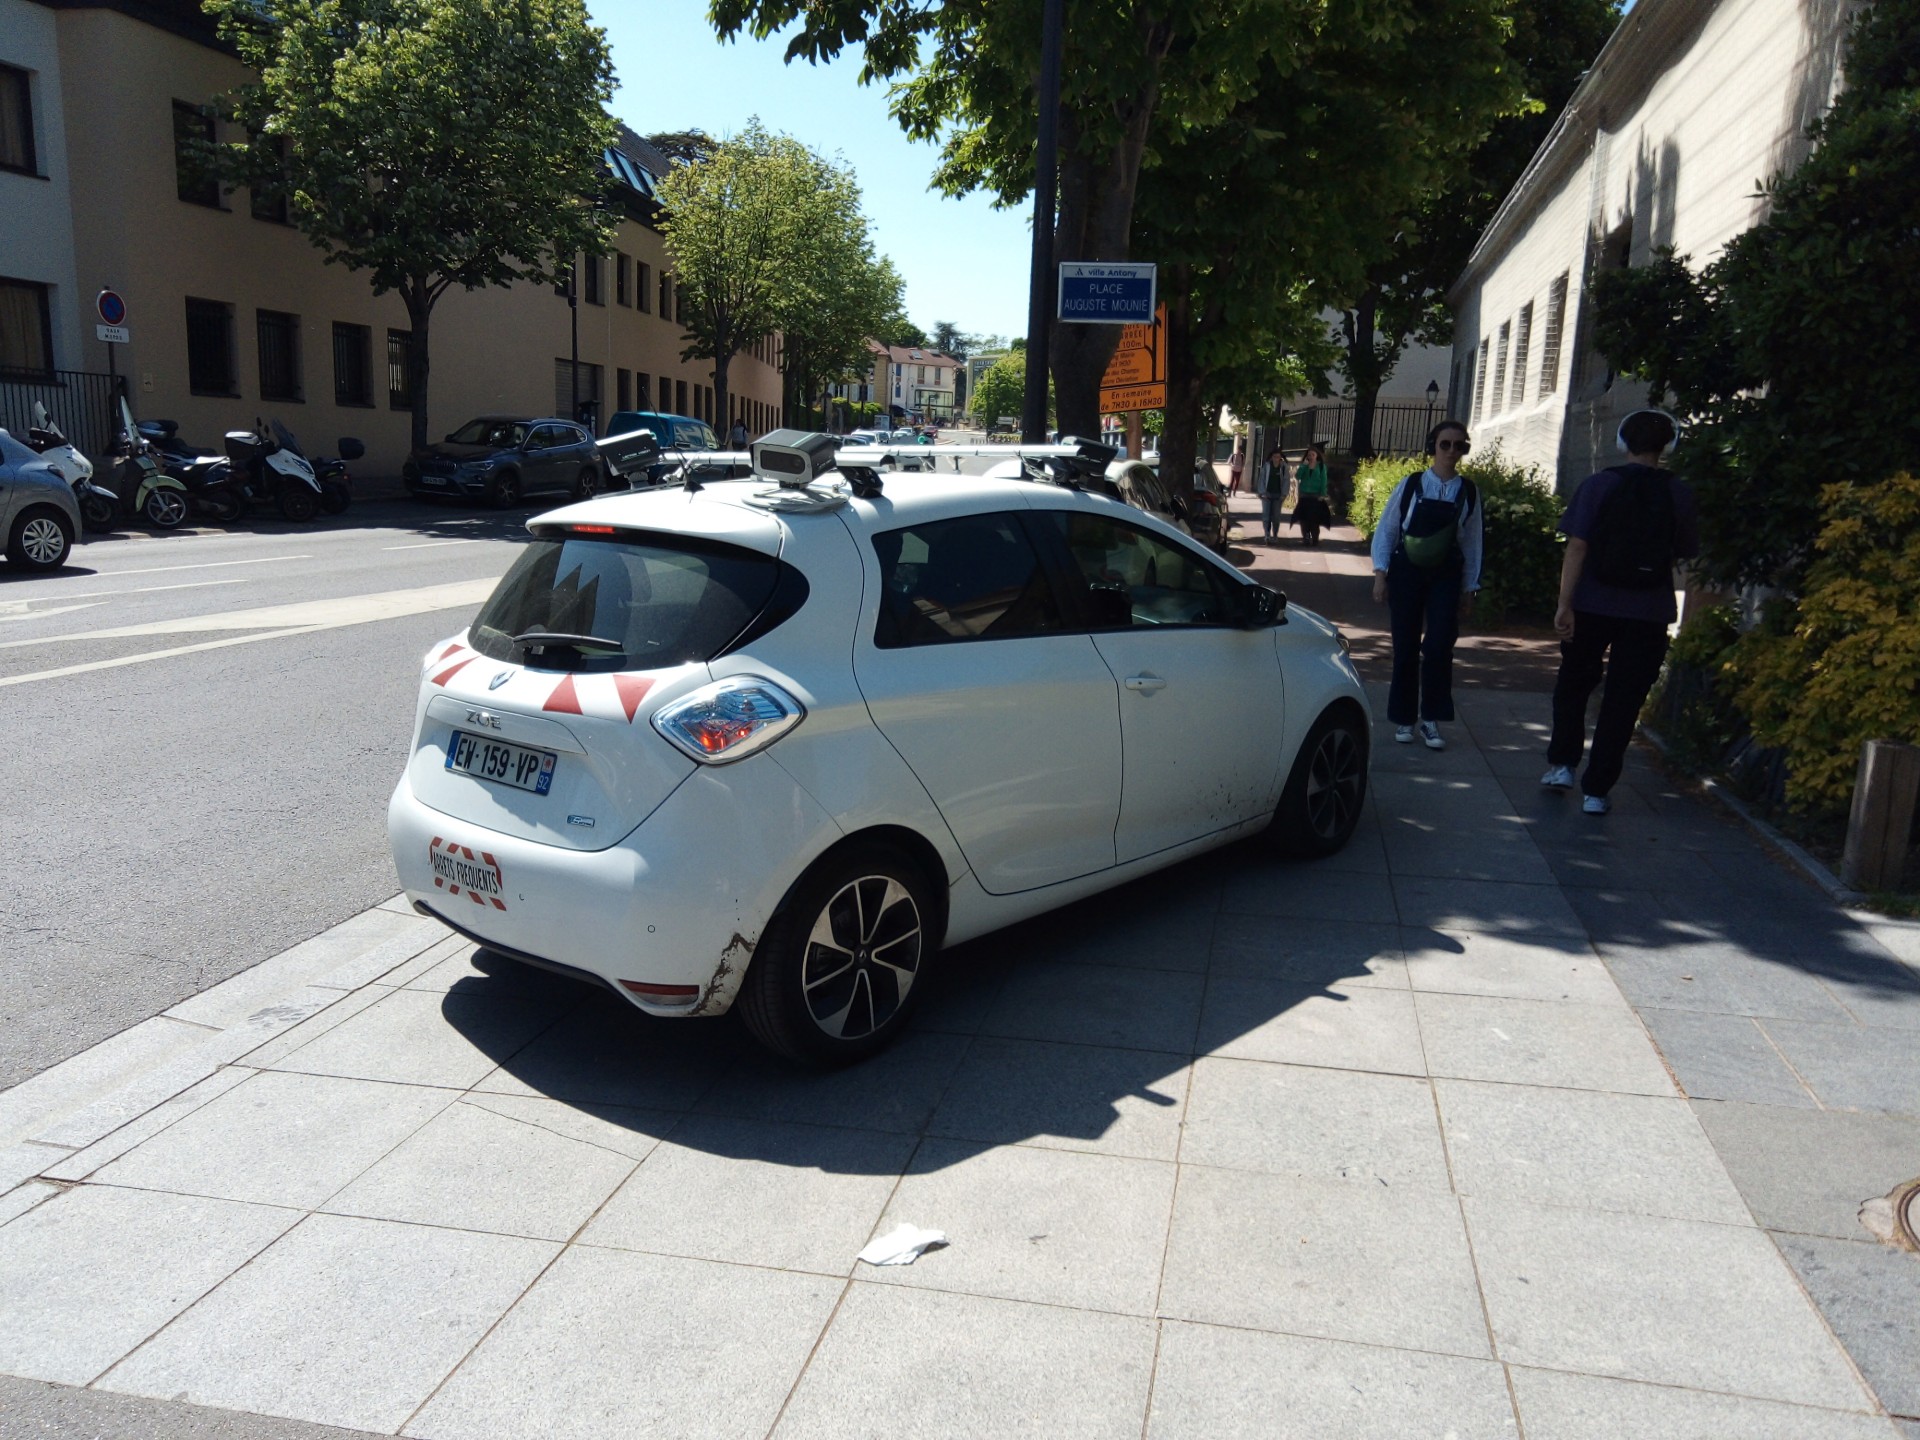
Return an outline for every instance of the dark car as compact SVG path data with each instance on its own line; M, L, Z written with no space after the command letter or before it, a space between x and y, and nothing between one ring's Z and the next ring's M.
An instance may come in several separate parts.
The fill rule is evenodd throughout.
M497 506L515 506L525 497L538 492L562 491L577 499L588 497L601 488L604 470L593 438L579 425L560 419L488 414L471 420L407 463L403 476L408 491L416 497L451 496L482 500Z
M682 459L688 453L706 454L727 451L710 426L697 418L662 412L638 411L616 411L608 422L605 433L608 440L643 429L652 434L660 452L656 460L648 466L644 476L634 472L627 477L635 489L683 476ZM724 474L710 470L703 473L703 478L728 478Z

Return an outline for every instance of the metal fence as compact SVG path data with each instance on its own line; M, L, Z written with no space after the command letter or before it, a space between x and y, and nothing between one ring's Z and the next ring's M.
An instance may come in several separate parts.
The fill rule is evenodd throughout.
M33 421L34 401L43 403L53 421L73 444L97 463L113 445L119 429L114 407L118 395L125 392L125 378L90 372L55 370L38 379L0 375L0 426L22 440Z
M1335 453L1349 453L1352 447L1353 407L1350 401L1305 407L1286 415L1277 428L1280 444L1291 453L1297 451L1314 442ZM1372 450L1378 454L1418 454L1424 451L1427 432L1443 414L1437 407L1418 403L1381 402L1375 405L1372 429Z

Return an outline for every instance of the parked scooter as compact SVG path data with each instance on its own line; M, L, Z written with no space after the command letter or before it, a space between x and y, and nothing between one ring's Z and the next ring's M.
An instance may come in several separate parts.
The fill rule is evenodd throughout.
M190 515L186 488L180 480L163 472L156 448L141 435L124 396L119 401L121 429L113 454L122 510L131 518L137 516L154 529L169 530L180 527Z
M184 484L190 505L222 524L232 524L243 518L250 505L227 457L204 447L192 446L178 439L178 423L171 420L145 420L138 423L141 434L155 449L166 473Z
M33 422L28 431L26 443L47 462L53 473L71 483L80 512L83 526L90 531L99 532L113 530L119 507L119 496L94 482L94 466L67 438L51 418L42 402L34 401Z
M339 514L349 508L352 500L352 481L346 463L364 458L365 447L356 437L338 437L336 444L340 453L338 457L318 456L313 463L322 492L321 507L326 514Z
M257 419L255 431L226 431L225 447L248 500L275 503L286 518L300 524L315 518L327 496L314 469L292 435L276 420L270 424Z

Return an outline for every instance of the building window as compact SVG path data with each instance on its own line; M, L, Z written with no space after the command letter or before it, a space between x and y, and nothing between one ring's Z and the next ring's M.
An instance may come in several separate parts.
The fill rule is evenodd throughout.
M604 301L602 293L602 262L600 256L584 255L582 261L582 286L583 298L588 304L603 305Z
M1488 362L1490 345L1488 339L1482 338L1478 351L1478 364L1472 408L1473 419L1477 421L1484 412L1486 380L1489 367Z
M34 175L38 175L29 72L0 63L0 168Z
M1517 406L1524 401L1534 308L1531 300L1520 311L1516 327L1512 366L1512 384L1509 401L1510 406Z
M24 280L0 279L0 375L41 377L49 374L53 368L50 315L49 286Z
M652 400L651 379L647 372L634 372L634 401L632 409L646 409Z
M410 411L413 406L411 367L412 336L410 330L388 329L387 334L387 362L390 410Z
M371 331L369 327L335 322L332 327L335 404L351 407L370 407L372 403L371 354Z
M632 263L630 257L624 254L616 253L615 260L615 297L617 304L628 307L632 306L631 289L631 275Z
M644 262L636 262L635 268L636 284L635 289L637 308L644 313L652 313L653 303L651 287L652 283L652 271L650 266Z
M185 302L189 387L192 394L232 397L237 394L233 333L233 309L229 304L187 297Z
M220 193L218 181L206 167L200 147L214 143L215 123L211 108L173 101L173 116L177 195L181 201L220 209Z
M1557 392L1563 328L1568 292L1569 276L1563 273L1550 287L1542 348L1541 373L1537 393L1543 397Z
M627 369L619 367L616 371L616 411L625 411L631 409L631 387L632 373Z
M685 380L675 381L675 391L677 402L672 413L684 415L690 415L688 396L688 384Z
M585 408L590 405L597 425L602 397L602 367L597 364L582 363L578 365L577 407L575 397L575 368L569 360L555 359L555 415L585 423L579 419Z
M297 316L283 312L256 310L260 397L264 400L297 401L302 400L299 358L299 321Z
M250 199L250 212L255 219L284 224L289 223L289 208L285 190L279 186L262 185L252 188ZM268 137L263 146L276 157L276 172L284 177L286 153L285 137Z
M686 316L686 308L684 296L684 287L675 284L674 293L674 322L684 325Z
M663 270L659 276L658 289L658 312L661 318L666 319L671 318L672 293L673 289L672 278L669 272Z
M1503 400L1507 378L1511 322L1503 322L1499 329L1494 374L1491 392L1490 414L1498 414L1504 409Z

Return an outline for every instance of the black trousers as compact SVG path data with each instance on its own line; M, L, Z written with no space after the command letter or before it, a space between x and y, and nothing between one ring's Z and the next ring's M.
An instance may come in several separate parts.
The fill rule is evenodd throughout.
M1561 643L1562 658L1553 698L1553 727L1548 752L1548 764L1578 767L1586 746L1585 720L1588 701L1604 675L1605 686L1581 788L1587 795L1606 796L1619 779L1638 715L1659 674L1670 641L1664 622L1633 619L1576 611L1574 637Z
M1452 662L1459 629L1459 605L1464 562L1457 557L1451 564L1431 569L1416 566L1397 550L1390 560L1387 583L1392 649L1392 671L1387 714L1394 725L1413 725L1416 719L1453 722Z

